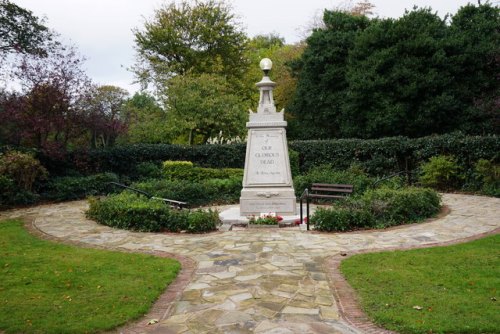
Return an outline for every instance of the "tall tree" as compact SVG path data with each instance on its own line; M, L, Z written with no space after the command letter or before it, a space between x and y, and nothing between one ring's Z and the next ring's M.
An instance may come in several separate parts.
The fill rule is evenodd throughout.
M124 110L124 105L128 95L127 91L119 87L108 85L94 87L84 101L83 109L86 109L87 117L87 126L90 132L90 143L92 148L103 148L113 146L118 136L123 133L126 129Z
M245 52L245 57L250 65L245 74L244 80L245 86L244 90L249 103L246 109L254 107L251 104L255 105L259 97L259 93L254 84L261 80L262 76L262 72L258 65L262 58L271 58L273 61L273 79L276 79L275 72L276 74L276 57L274 57L274 53L285 45L285 39L275 34L270 34L268 35L258 35L250 39L248 43L248 46Z
M164 102L168 107L168 125L177 139L176 142L181 143L195 144L206 143L209 138L218 136L221 131L224 137L229 138L243 135L245 131L245 124L247 117L245 110L240 107L241 97L234 94L232 88L224 77L213 74L202 74L200 75L184 75L173 78L168 91L168 99Z
M45 25L43 21L38 18L30 11L16 5L8 0L0 0L0 61L9 53L14 52L41 55L46 55L46 51L44 47L44 43L51 39L51 33Z
M291 118L289 130L291 138L311 138L320 139L336 137L340 135L339 119L342 101L346 98L348 85L346 78L347 66L349 50L353 47L355 39L369 26L370 22L365 16L355 16L342 12L325 10L323 19L325 24L325 28L315 30L307 40L307 46L300 60L292 64L294 71L300 75L293 101L289 110Z
M465 113L460 121L461 125L460 129L470 133L478 134L491 133L500 133L500 8L487 3L476 6L470 4L463 7L452 17L450 29L449 58L455 65L455 75L458 94L457 98L463 103Z
M22 137L21 144L44 149L65 148L70 141L82 135L85 130L82 124L84 115L77 102L82 99L90 85L90 81L81 67L84 60L73 47L65 47L60 44L57 48L51 49L45 58L25 54L12 73L21 86L20 102L17 108L10 108L11 112L3 114L17 125L17 130Z
M24 97L12 92L0 91L0 145L9 145L20 146L22 141L22 136L20 132L19 122L18 118L19 114L19 110L23 109L25 101Z
M121 142L134 143L168 143L173 139L167 124L167 113L149 93L141 92L135 94L125 102L124 106L125 118L128 129L127 133L120 138Z
M349 54L346 76L348 87L348 93L343 101L341 116L338 120L342 126L341 136L350 137L362 137L369 138L400 135L415 137L452 131L457 127L455 114L461 111L454 95L454 85L453 70L446 53L446 44L447 28L444 20L428 9L415 9L396 20L388 19L372 23L356 40Z
M499 49L500 9L487 4L475 6L468 5L460 9L448 25L448 18L442 19L429 8L421 9L415 8L398 19L373 19L336 12L325 12L325 28L315 30L307 41L308 45L300 61L295 63L295 67L300 75L297 90L291 110L290 133L292 137L308 139L340 137L352 137L371 138L401 135L416 137L450 132L458 130L473 134L499 133Z
M195 0L191 1L184 0L179 3L172 2L156 11L153 19L146 21L143 30L135 29L135 39L138 61L134 71L139 81L144 84L153 83L163 89L169 79L176 75L212 73L226 76L229 80L241 78L246 69L246 65L243 56L247 38L237 23L229 5L223 1L210 0L202 1Z

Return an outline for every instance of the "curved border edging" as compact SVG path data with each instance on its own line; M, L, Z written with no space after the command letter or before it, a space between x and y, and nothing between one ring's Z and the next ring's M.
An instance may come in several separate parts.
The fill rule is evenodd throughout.
M127 253L142 253L164 258L171 258L181 262L181 269L174 281L170 283L153 304L147 313L138 319L132 320L119 327L105 333L118 333L122 334L131 333L141 333L153 331L158 327L162 320L167 319L171 312L175 302L179 300L185 288L190 282L197 267L197 262L188 257L172 253L157 251L139 250L131 251L121 248L91 245L81 242L64 240L47 234L36 227L33 220L21 219L25 221L24 226L29 233L44 240L54 241L63 244L76 246L84 248L97 249L122 252ZM148 323L153 320L157 320L153 325Z
M500 227L496 229L483 233L468 237L445 242L432 243L419 246L399 247L360 250L348 253L340 253L326 259L324 268L330 279L330 285L338 306L340 316L345 322L364 333L371 334L396 334L396 332L380 327L376 324L365 314L360 305L358 295L342 274L340 270L340 265L343 260L358 254L374 253L378 252L429 248L454 245L476 240L492 235L500 234Z

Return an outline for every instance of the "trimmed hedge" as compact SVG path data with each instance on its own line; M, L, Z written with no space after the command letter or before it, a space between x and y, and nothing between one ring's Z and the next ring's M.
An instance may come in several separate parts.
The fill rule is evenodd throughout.
M412 139L405 137L394 137L369 140L349 139L294 141L289 143L290 150L298 152L300 169L302 173L317 165L332 164L335 169L346 169L354 163L360 164L371 175L385 175L402 170L415 171L420 163L435 155L454 155L458 163L464 171L474 171L473 165L480 159L487 159L495 163L499 162L500 142L499 136L468 136L458 133ZM156 144L143 144L127 146L120 146L102 150L84 151L77 151L67 154L63 160L54 160L40 153L38 157L51 173L57 175L66 175L76 169L81 173L113 172L122 175L136 174L137 165L148 161L158 163L167 160L178 160L191 161L198 166L217 168L243 168L245 156L246 143L226 145L205 145L191 146Z
M186 231L192 233L202 233L216 230L217 226L220 222L217 211L206 211L198 210L194 211L182 210L174 210L170 208L162 202L148 199L146 197L138 195L126 191L119 194L100 199L93 197L89 198L89 209L87 212L87 217L93 219L102 224L113 227L138 231L154 232L165 231L175 232Z
M108 182L118 182L119 180L117 175L112 173L103 173L95 175L76 177L67 176L65 177L58 177L50 180L47 185L44 192L42 194L43 198L53 200L63 201L64 200L69 200L82 199L88 196L108 193L113 190L108 184Z
M242 187L242 177L233 177L228 179L209 179L204 181L174 180L150 180L134 183L132 187L148 192L154 196L187 202L190 207L194 207L207 205L236 203L239 199Z
M58 175L64 175L72 173L76 170L80 173L85 174L91 174L101 172L112 172L122 175L127 175L131 177L137 176L137 165L144 162L150 162L161 163L167 160L191 161L199 166L217 168L242 168L244 164L244 160L246 144L217 145L199 145L193 146L162 144L135 144L137 145L118 146L104 149L85 151L76 151L70 152L62 159L54 159L39 152L39 157L43 165L47 167L51 173Z
M362 194L375 180L367 176L365 172L356 166L352 166L346 170L339 171L333 169L332 165L327 164L316 167L313 168L306 173L298 176L294 178L294 186L297 197L301 195L305 188L311 188L312 183L346 184L352 184L354 187L354 194Z
M210 179L227 179L233 177L238 177L242 178L244 170L235 168L211 168L195 167L191 161L169 161L171 160L163 162L163 172L165 177L169 180L174 180L195 181L199 182Z
M370 140L352 139L345 139L318 141L296 141L290 143L291 148L299 152L301 159L301 171L326 163L331 163L335 169L345 169L354 163L360 164L370 175L385 175L402 170L415 171L422 162L427 161L430 157L440 155L452 155L456 157L458 164L465 170L472 170L475 163L482 158L496 161L500 160L500 138L496 136L466 136L458 133L412 139L405 137L395 137Z
M400 189L383 188L366 191L362 196L341 201L328 208L319 208L311 217L311 222L317 230L330 232L333 231L344 231L361 229L366 228L383 228L396 225L418 222L430 217L438 213L440 209L440 197L438 193L432 189L411 187Z

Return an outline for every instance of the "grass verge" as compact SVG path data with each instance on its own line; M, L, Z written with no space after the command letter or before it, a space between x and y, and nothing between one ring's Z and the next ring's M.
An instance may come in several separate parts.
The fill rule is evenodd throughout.
M500 235L496 235L468 243L451 246L425 249L356 255L341 263L341 271L359 295L362 308L374 322L383 327L403 333L500 333L500 304L498 292L500 285Z
M134 254L88 249L58 244L33 237L23 227L21 221L7 220L0 223L0 329L10 333L90 333L113 328L145 314L164 289L176 276L180 269L178 261L141 254Z

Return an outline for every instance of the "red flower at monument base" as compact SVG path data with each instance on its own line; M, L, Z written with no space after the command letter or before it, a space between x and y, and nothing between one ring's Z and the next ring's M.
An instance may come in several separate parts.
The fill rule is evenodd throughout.
M301 223L300 219L297 219L295 222L296 225L300 225ZM307 223L308 218L306 216L303 220L304 225L306 223Z

